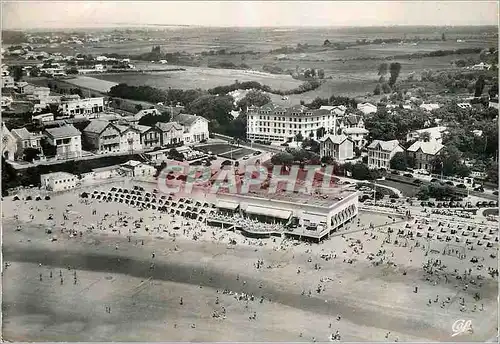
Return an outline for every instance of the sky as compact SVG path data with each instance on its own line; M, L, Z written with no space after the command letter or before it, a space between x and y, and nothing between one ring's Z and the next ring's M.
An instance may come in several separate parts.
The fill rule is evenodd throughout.
M121 25L135 26L152 24L208 26L217 27L322 26L375 26L408 25L457 26L466 25L498 25L498 1L368 1L364 2L318 1L184 1L123 1L117 2L107 1L4 1L2 7L2 29L71 28L82 28L111 27Z

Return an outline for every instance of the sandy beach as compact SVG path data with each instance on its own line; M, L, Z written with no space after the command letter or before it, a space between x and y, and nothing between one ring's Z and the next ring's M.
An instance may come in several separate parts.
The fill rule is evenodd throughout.
M399 221L395 223L385 215L361 213L358 222L350 224L349 234L335 236L320 244L309 244L283 239L248 239L239 234L150 210L143 210L119 203L79 199L77 192L54 195L47 201L13 201L10 196L3 201L3 249L4 253L3 298L4 339L19 341L49 340L60 341L141 341L329 341L330 335L338 331L342 341L483 341L495 335L498 321L497 283L488 273L488 268L497 268L497 260L490 257L499 249L482 246L467 252L464 260L452 255L435 254L425 238L397 239L397 229L417 225ZM452 325L459 319L471 320L474 332L452 337ZM430 260L434 273L426 273L422 266ZM107 191L111 185L89 188ZM470 268L469 276L457 278ZM472 256L479 258L477 263L469 262Z

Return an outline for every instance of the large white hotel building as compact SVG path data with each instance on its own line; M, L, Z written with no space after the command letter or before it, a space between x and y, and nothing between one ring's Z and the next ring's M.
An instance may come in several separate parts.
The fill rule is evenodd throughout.
M247 139L276 142L284 142L295 137L299 132L305 138L311 137L317 140L317 129L324 127L327 135L330 130L335 133L338 127L337 118L344 115L346 110L345 106L323 106L319 109L313 110L301 105L292 106L287 108L276 105L271 102L260 107L254 106L248 108L247 115Z

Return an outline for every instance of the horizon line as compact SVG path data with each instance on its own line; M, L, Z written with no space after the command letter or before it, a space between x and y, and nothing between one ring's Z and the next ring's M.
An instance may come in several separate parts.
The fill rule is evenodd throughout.
M129 28L154 27L167 27L190 28L206 28L211 29L234 28L244 29L273 28L288 28L292 29L309 28L377 28L400 27L429 27L442 28L465 27L498 27L498 24L471 24L449 25L427 24L397 24L375 25L313 25L291 26L286 25L268 26L213 26L190 24L147 24L110 23L111 24L99 24L104 26L98 26L56 27L37 27L23 28L17 27L7 28L3 27L2 31L14 30L17 31L42 30L49 30L90 29L112 29L114 25L123 29Z

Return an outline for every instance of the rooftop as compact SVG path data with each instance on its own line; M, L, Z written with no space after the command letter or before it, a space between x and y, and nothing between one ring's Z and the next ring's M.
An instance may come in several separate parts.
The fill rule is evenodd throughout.
M183 129L182 125L176 122L170 122L166 123L162 122L158 122L157 124L156 122L156 127L157 127L162 131L169 131L173 129L176 130L183 130Z
M374 140L367 148L371 149L375 149L378 145L380 145L381 149L385 151L392 151L399 145L399 141L398 140L384 141L378 140Z
M203 119L206 120L206 119L200 116L187 114L176 114L172 119L173 121L185 126L190 126L196 121L199 119Z
M60 172L54 172L40 175L43 177L53 179L72 178L76 176L72 174L67 172L63 172L59 171Z
M81 132L73 126L74 125L68 124L63 126L47 129L46 130L47 134L54 138L54 139L59 138L64 138L77 136L81 136Z
M351 128L345 128L343 129L343 133L347 135L352 134L366 134L369 132L368 130L364 128L353 127Z
M328 135L319 140L322 142L324 142L328 140L332 141L332 143L336 144L340 144L349 138L345 135Z
M271 201L287 202L296 204L298 206L305 204L325 208L329 208L343 199L357 192L342 188L338 186L330 189L328 194L319 195L313 194L282 192L271 193L267 190L263 189L249 191L247 194L233 194L223 191L219 191L218 194L232 195L236 198L240 197L241 198L251 197L255 198L264 199Z
M444 146L436 141L424 142L417 141L408 148L407 150L411 152L416 152L420 149L423 153L431 155L434 155L438 153Z
M110 122L106 120L92 120L86 128L85 126L84 132L95 133L99 134L105 130L108 125L110 125Z

